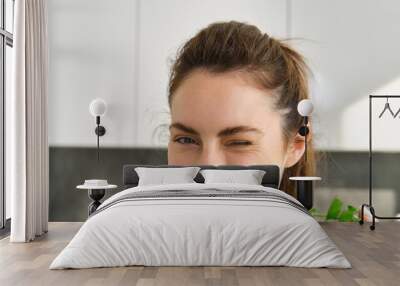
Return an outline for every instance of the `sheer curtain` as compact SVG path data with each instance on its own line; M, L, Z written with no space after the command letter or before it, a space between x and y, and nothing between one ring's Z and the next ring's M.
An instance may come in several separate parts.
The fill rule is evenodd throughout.
M9 152L9 159L7 165L10 169L11 207L11 242L27 242L48 231L48 185L49 179L48 172L47 104L48 58L47 23L47 5L46 0L15 0L14 41L14 53L13 90L10 101L11 109L8 115L10 130L7 134L10 138L10 146L5 146Z

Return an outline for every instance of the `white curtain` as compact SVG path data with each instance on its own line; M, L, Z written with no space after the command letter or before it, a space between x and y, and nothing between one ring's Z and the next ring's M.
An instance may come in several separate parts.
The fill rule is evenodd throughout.
M46 0L15 0L14 35L14 45L13 50L14 56L13 85L10 102L9 122L10 130L7 134L10 138L11 145L6 147L9 152L9 161L6 165L10 167L11 209L11 229L10 242L28 242L48 231L48 184L49 180L48 161L47 110L48 52L47 29L47 5Z

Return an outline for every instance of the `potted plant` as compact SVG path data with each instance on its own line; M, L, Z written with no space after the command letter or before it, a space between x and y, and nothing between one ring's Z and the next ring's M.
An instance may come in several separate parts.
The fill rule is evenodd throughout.
M319 209L313 208L310 210L310 214L318 220L321 221L330 221L335 220L333 221L348 222L354 222L359 221L358 213L358 209L351 205L347 205L345 208L342 200L335 196L331 202L327 213L323 213L318 210Z

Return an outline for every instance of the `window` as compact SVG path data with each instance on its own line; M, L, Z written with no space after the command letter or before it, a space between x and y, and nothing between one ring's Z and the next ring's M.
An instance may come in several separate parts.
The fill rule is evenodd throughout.
M11 92L11 73L13 61L12 57L13 37L14 7L14 0L0 0L0 64L1 62L0 71L0 228L4 229L7 224L6 223L10 216L9 202L10 194L6 193L5 182L5 161L5 113L6 95Z

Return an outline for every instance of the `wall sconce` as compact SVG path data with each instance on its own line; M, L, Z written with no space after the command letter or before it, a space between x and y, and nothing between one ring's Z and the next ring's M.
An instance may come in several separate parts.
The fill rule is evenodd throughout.
M300 135L305 137L305 162L307 162L307 136L309 133L308 122L308 118L312 113L314 108L311 100L309 99L304 99L299 102L297 108L298 112L302 117L303 115L303 126L300 127L299 131L298 131Z
M99 137L105 135L106 131L105 127L100 125L100 117L105 115L105 114L107 110L107 105L105 101L102 99L98 98L93 100L92 100L89 106L89 110L92 116L96 117L96 122L97 126L95 129L95 133L97 136L97 159L99 162Z
M297 199L309 210L313 207L313 182L321 180L321 177L301 176L288 178L293 181L296 181ZM299 102L297 108L298 113L303 117L303 125L299 128L298 133L302 136L304 136L305 144L305 149L304 158L306 164L307 162L307 136L309 133L308 122L308 118L312 113L314 108L311 99L304 99Z

